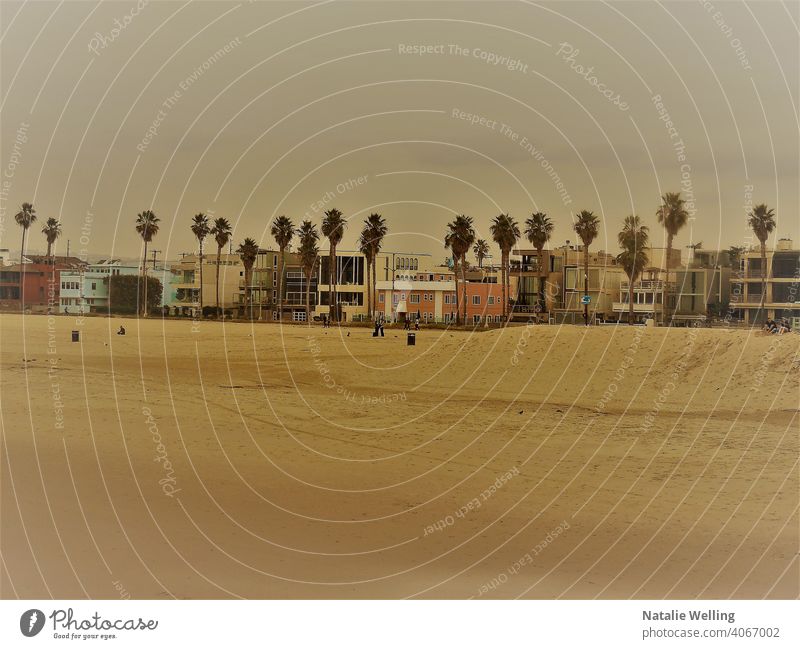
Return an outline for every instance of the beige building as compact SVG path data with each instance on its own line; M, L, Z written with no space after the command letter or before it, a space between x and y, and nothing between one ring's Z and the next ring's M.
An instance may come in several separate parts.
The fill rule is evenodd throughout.
M766 284L766 294L764 298L764 308L761 309L762 288L761 273L761 257L760 250L756 248L744 254L739 268L735 269L730 280L731 289L730 308L733 316L749 324L763 323L767 318L789 318L793 323L793 327L800 327L800 250L796 249L791 239L780 239L772 250L767 249Z
M185 315L195 315L199 309L200 285L200 259L198 254L185 254L180 260L170 265L170 287L175 296L169 305L176 314ZM220 305L223 309L237 309L239 301L240 283L243 280L244 268L238 254L221 254L220 259L220 279L219 283ZM203 306L216 306L216 280L217 258L215 253L203 253Z

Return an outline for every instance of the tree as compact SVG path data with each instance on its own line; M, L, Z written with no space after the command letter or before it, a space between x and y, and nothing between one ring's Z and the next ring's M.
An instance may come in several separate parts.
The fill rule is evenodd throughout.
M305 273L306 285L306 320L309 327L311 322L310 313L310 291L311 279L315 270L319 257L319 251L318 242L320 238L316 226L308 220L304 220L297 232L300 242L298 251L301 265Z
M546 275L543 256L543 251L545 246L550 239L554 229L554 225L549 217L544 212L535 212L526 221L525 235L530 243L537 251L540 278L539 285L539 299L543 308L546 306L544 286Z
M681 197L680 192L673 193L669 192L662 196L662 203L656 213L659 224L663 226L666 231L667 235L666 258L664 263L665 269L664 308L666 314L668 310L669 270L671 253L673 246L673 239L686 224L688 220L689 216L688 212L685 208L685 201Z
M159 230L159 219L152 210L147 210L137 215L135 228L144 242L144 246L141 272L143 277L147 278L147 270L146 266L147 254L147 247ZM142 283L144 294L142 304L142 313L145 318L148 314L148 301L147 294L149 282L145 281Z
M378 213L372 213L364 222L364 227L362 231L362 238L367 237L363 242L366 246L365 256L368 257L367 267L368 273L371 267L372 286L369 295L369 308L370 318L373 318L373 305L374 293L376 285L376 270L377 256L381 249L383 240L388 232L388 228L384 217ZM369 286L370 282L365 282Z
M20 255L20 288L19 292L21 305L24 310L24 281L25 271L24 256L27 232L28 228L35 222L37 218L35 209L32 203L22 203L20 211L15 216L15 221L22 229L22 241Z
M761 262L760 267L762 289L760 303L760 312L764 310L766 294L767 263L766 250L766 242L776 226L774 210L769 208L766 204L759 204L752 209L748 216L748 224L760 242Z
M290 244L294 234L294 224L287 216L281 215L275 219L271 227L271 234L278 244L281 260L281 267L279 279L279 287L278 291L279 305L278 313L279 315L279 321L282 321L283 317L284 282L286 261L285 256L285 251Z
M742 246L734 246L729 247L728 252L728 257L730 266L735 272L740 270L742 256L747 250L747 248Z
M146 294L148 302L148 310L156 310L161 303L163 286L158 278L138 275L109 275L109 313L130 314L137 313L142 310L137 301ZM147 284L147 290L143 287Z
M467 305L466 300L467 295L466 288L466 255L475 241L475 234L472 217L464 215L458 215L454 220L448 224L448 230L445 237L445 247L449 247L453 253L454 267L456 278L456 319L458 324L460 316L459 311L458 274L458 266L461 265L461 272L463 312L464 323L466 324Z
M584 298L588 300L589 292L588 286L589 266L589 248L591 244L598 235L599 219L591 211L583 210L577 216L573 225L573 229L581 240L583 245L584 261ZM584 319L587 326L589 326L588 303L584 300Z
M54 243L61 234L61 225L59 220L52 217L49 217L42 229L42 233L45 235L47 243L47 256L51 264L53 264L52 253L52 248Z
M509 314L508 304L509 298L508 294L509 290L509 261L511 251L519 239L521 235L519 227L516 221L507 214L501 214L494 218L490 227L490 231L493 239L499 247L501 251L501 278L503 285L503 314L506 319Z
M475 243L473 247L473 253L475 254L479 269L482 269L482 265L483 261L489 254L489 246L487 242L483 239L478 239Z
M204 213L199 213L193 217L191 227L192 232L198 241L199 245L199 265L200 269L199 284L199 306L200 312L202 315L203 303L203 251L204 239L209 235L211 230L208 218Z
M216 287L216 312L218 316L221 313L220 302L220 278L221 252L224 246L227 245L231 237L232 231L230 224L227 219L221 217L216 219L210 232L213 236L217 245L216 266L216 275L215 279Z
M252 280L252 270L258 255L259 247L256 241L251 238L247 238L238 246L237 251L244 267L245 295L244 313L247 318L252 320L251 290Z
M344 229L346 226L346 221L341 212L337 208L333 208L325 212L325 217L322 223L322 234L329 240L329 256L328 260L329 282L329 309L330 315L332 321L338 321L338 301L336 293L338 267L336 253L336 249L343 237Z
M617 257L617 262L621 265L629 280L628 294L629 304L629 324L634 324L634 311L633 290L634 284L648 263L648 257L646 252L649 242L649 232L647 226L643 225L638 216L631 215L625 218L623 228L618 234L618 241L622 251Z

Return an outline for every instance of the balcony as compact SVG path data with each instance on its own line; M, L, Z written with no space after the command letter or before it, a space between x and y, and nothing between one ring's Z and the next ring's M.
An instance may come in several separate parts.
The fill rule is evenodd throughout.
M660 312L664 309L662 304L644 303L634 303L634 313L642 314L647 313ZM628 302L613 302L613 311L616 312L626 313L630 311Z

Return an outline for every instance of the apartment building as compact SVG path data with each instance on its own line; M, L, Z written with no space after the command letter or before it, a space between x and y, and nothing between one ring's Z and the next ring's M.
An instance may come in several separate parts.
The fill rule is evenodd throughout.
M791 239L779 239L774 247L766 251L766 292L762 305L761 254L757 248L743 254L739 268L734 269L730 279L730 308L734 317L742 320L748 324L761 324L768 318L788 318L793 322L795 327L800 327L800 250L795 248Z
M54 312L58 310L60 299L60 290L59 275L61 271L80 268L86 263L77 257L57 256L50 258L44 255L31 255L24 258L24 263L0 267L0 310L7 311L38 313Z
M183 255L181 259L170 265L168 279L164 287L169 296L167 303L173 315L198 315L200 295L200 258L198 254L192 253ZM221 254L219 266L220 308L232 310L239 307L240 284L243 279L244 268L238 254ZM202 288L204 306L216 306L216 281L217 257L215 253L203 253Z

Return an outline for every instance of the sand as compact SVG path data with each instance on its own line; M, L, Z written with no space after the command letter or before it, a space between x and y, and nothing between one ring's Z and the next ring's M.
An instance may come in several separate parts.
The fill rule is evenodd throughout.
M0 319L1 523L0 595L4 598L729 598L793 598L800 594L798 543L798 409L800 405L800 335L768 336L745 331L628 328L520 327L475 333L423 329L414 347L405 346L405 332L392 330L376 341L368 330L234 323L88 318L2 315ZM81 343L70 342L72 329L81 330ZM113 335L122 322L128 335Z

